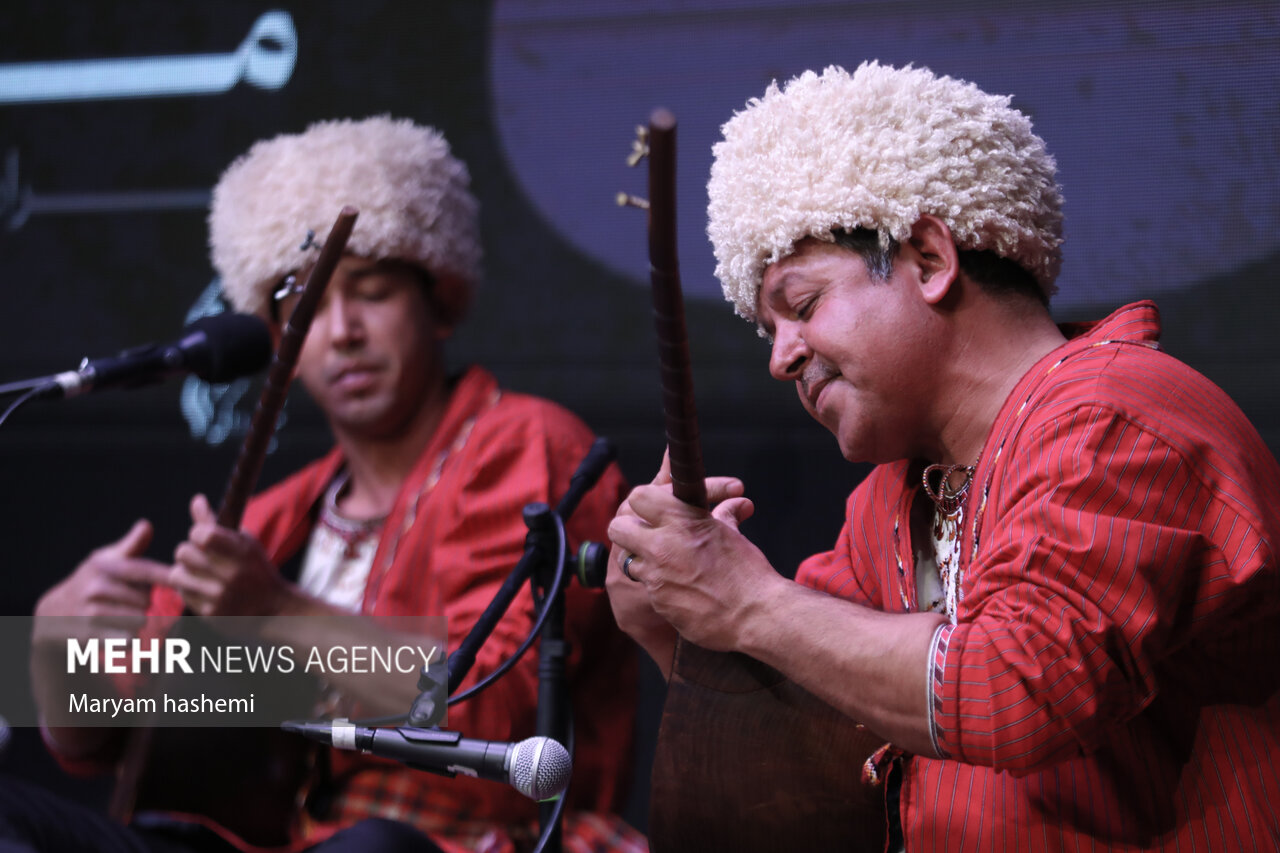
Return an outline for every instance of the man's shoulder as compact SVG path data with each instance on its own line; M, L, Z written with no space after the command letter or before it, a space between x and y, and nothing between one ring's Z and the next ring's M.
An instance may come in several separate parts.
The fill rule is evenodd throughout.
M1117 412L1136 422L1144 422L1153 417L1160 422L1179 412L1194 421L1203 416L1205 405L1211 401L1214 407L1236 408L1224 390L1199 371L1152 343L1102 340L1078 352L1047 371L1036 396L1041 414L1050 415L1058 408L1103 407Z
M1009 424L1015 428L1018 445L1005 448L1009 458L1019 458L1019 447L1040 454L1048 438L1077 444L1090 434L1103 444L1121 435L1143 435L1201 467L1210 459L1206 469L1237 472L1259 465L1274 466L1274 459L1249 419L1226 391L1193 367L1152 345L1102 340L1053 366L1033 392L1009 401Z
M335 448L324 456L306 465L253 497L246 509L246 523L251 529L261 526L266 520L277 517L283 513L306 513L333 477L341 461L339 451Z
M540 433L575 440L590 439L593 433L579 416L563 405L547 398L524 392L501 388L495 385L497 397L493 405L477 417L475 428L491 431L522 431Z
M1081 333L1071 339L1061 353L1049 355L1041 365L1041 389L1049 394L1074 396L1091 395L1101 401L1122 404L1134 400L1134 387L1150 389L1152 393L1164 394L1167 387L1197 387L1219 391L1212 381L1162 348L1159 342L1162 330L1158 308L1153 302L1143 301L1121 307L1103 320L1089 324L1064 324L1062 329L1075 328Z

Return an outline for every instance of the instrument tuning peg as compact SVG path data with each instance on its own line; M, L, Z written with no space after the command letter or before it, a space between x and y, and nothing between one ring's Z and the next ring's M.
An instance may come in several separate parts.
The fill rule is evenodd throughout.
M648 210L650 206L648 200L623 192L618 192L615 198L617 206L629 206L641 209Z
M648 138L649 132L647 127L641 125L636 127L636 138L632 142L632 147L631 152L627 158L626 162L629 167L634 167L649 154Z

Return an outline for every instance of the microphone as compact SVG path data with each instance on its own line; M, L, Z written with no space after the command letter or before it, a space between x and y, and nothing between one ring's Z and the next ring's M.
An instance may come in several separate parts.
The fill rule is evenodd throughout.
M467 739L457 732L411 727L359 727L342 718L330 722L284 722L282 728L339 749L356 750L396 760L414 768L451 777L459 774L509 783L524 795L538 801L552 800L560 796L569 785L572 767L571 756L559 742L545 737L533 737L514 743Z
M613 442L606 438L600 436L593 443L587 454L571 476L569 486L558 505L556 510L563 520L567 521L574 511L581 499L599 480L608 466L617 457L617 449Z
M125 350L116 356L83 360L78 369L0 387L0 393L37 388L31 399L67 398L112 387L136 387L156 382L172 374L190 372L211 383L224 383L261 370L269 363L272 353L272 341L265 323L254 315L227 313L202 318L185 327L177 341L164 344L149 344Z

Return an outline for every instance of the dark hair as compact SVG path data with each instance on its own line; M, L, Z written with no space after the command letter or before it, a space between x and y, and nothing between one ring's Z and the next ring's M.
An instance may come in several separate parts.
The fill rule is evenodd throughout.
M1008 294L1032 297L1047 307L1050 300L1033 275L1016 262L1000 256L989 250L958 250L958 258L961 270L987 292L996 295ZM874 280L885 281L892 275L894 259L898 251L898 242L891 237L887 238L887 245L881 245L881 234L873 228L834 229L832 233L836 244L860 256Z
M898 242L889 236L886 245L881 245L879 231L867 228L833 229L832 234L837 245L860 256L864 262L871 276L878 281L887 281L892 274L893 268L893 260L898 250Z

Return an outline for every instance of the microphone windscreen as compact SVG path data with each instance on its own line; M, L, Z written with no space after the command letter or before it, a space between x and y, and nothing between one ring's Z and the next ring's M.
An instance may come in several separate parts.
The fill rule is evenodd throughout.
M571 777L572 763L569 753L558 741L544 737L532 737L514 744L509 769L510 783L523 794L537 801L541 801L557 797L567 789Z
M212 383L224 383L258 372L267 366L272 357L272 340L266 323L256 316L248 314L224 313L202 318L185 327L180 346L183 352L185 366L202 379Z

